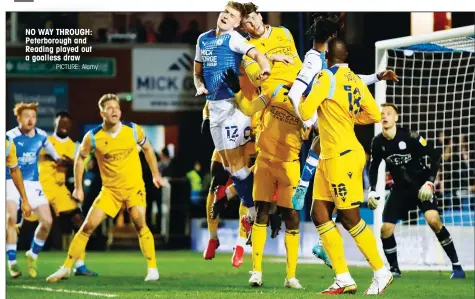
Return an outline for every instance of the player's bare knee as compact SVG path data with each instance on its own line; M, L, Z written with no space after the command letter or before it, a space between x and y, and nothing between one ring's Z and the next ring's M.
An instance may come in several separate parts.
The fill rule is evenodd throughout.
M285 222L286 229L293 230L298 229L299 227L300 214L299 211L287 208L282 208L281 207L282 211L283 218Z
M41 231L42 230L46 232L49 232L51 230L52 226L53 220L51 216L52 215L46 215L48 216L43 216L39 221L41 227Z
M391 223L383 223L382 227L381 228L381 238L389 238L394 233L395 225Z
M437 216L433 216L431 217L427 217L426 220L428 224L434 232L440 232L443 226L439 217Z
M7 226L10 227L15 227L17 220L15 216L8 214L7 215Z
M359 212L359 208L354 208L350 209L340 210L338 212L340 217L340 221L341 221L343 227L348 231L352 229L355 226L361 221L361 218Z
M255 201L256 213L257 211L256 222L259 224L266 224L268 223L269 213L271 205L271 203L262 201Z

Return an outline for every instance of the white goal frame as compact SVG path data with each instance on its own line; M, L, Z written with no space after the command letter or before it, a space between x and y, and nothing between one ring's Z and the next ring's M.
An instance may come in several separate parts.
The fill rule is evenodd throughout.
M425 43L434 42L468 36L475 35L475 25L471 25L464 27L435 32L418 36L410 36L387 40L379 41L375 43L376 58L375 69L377 73L387 69L388 54L387 50L399 48ZM384 256L380 239L380 229L382 225L382 214L386 199L386 194L385 187L386 183L385 176L385 164L384 161L380 165L378 172L378 180L376 190L377 193L380 197L380 202L377 209L374 212L374 221L373 230L379 246L380 253ZM375 84L375 98L378 106L386 102L386 94L387 86L386 81L382 81ZM374 133L377 134L381 133L382 129L381 124L376 124Z

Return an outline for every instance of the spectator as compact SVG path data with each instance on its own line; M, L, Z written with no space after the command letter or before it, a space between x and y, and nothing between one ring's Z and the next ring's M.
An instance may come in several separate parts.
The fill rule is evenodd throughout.
M192 204L197 205L200 203L201 197L202 185L202 181L200 173L201 169L201 165L197 160L194 164L194 169L193 169L186 173L186 176L191 186L191 195L190 197Z
M158 39L157 37L157 33L153 27L153 23L151 21L147 21L145 24L145 39L146 43L156 43Z
M176 40L179 28L179 24L177 20L173 17L171 13L165 13L164 20L160 23L159 28L159 41L162 42L167 43L171 43L176 42Z
M182 42L185 43L192 45L195 45L199 36L202 32L199 29L199 24L196 20L192 20L189 24L188 29L183 33L182 38Z

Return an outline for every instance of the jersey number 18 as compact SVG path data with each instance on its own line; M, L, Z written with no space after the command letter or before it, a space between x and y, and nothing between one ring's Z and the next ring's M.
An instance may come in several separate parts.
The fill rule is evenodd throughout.
M344 85L344 90L348 92L349 110L350 114L354 114L353 113L356 115L359 112L361 96L360 92L358 88L355 88L352 92L352 86L350 85ZM356 108L353 112L353 110L356 105Z

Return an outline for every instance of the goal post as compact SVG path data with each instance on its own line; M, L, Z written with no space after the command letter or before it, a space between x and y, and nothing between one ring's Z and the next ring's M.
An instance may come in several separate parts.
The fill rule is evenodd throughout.
M376 73L388 69L394 70L401 80L397 83L382 81L375 85L375 98L379 106L386 101L398 105L401 114L398 125L418 132L427 139L429 143L440 148L444 154L436 183L436 188L439 194L439 203L442 221L452 235L462 265L474 265L475 197L473 187L475 183L474 167L475 157L474 139L475 115L475 25L474 25L417 36L411 36L381 41L375 43L376 59ZM413 210L396 229L395 234L398 245L398 255L401 264L420 265L450 265L434 234L426 224L423 216ZM382 213L386 197L385 166L384 160L379 167L377 191L381 199L378 207L374 212L374 233L379 243L380 251L383 255L380 239L380 230L382 223ZM376 124L375 135L381 132L381 124Z

